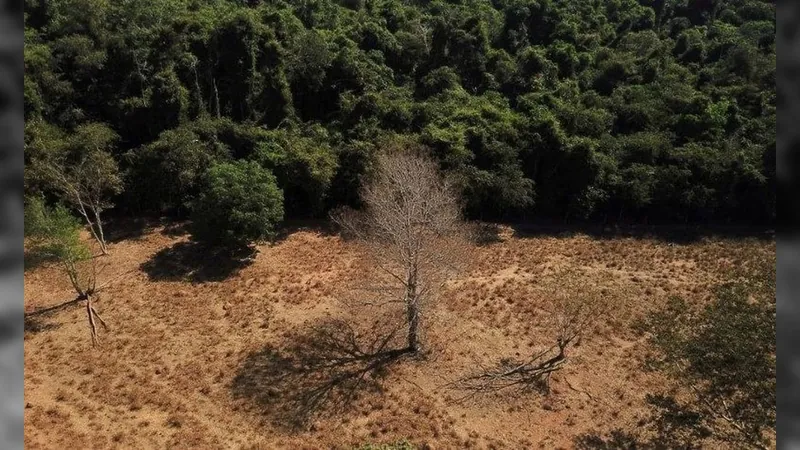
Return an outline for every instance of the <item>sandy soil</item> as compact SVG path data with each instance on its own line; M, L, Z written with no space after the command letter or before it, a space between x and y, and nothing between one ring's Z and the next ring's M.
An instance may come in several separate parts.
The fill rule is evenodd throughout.
M340 302L342 287L359 275L357 251L337 237L310 229L293 232L274 245L260 246L252 263L238 266L195 248L178 229L158 227L139 236L112 243L109 256L99 258L99 284L107 283L95 305L111 329L100 331L100 347L92 348L85 311L80 303L31 317L25 328L25 443L27 448L260 448L347 448L368 442L390 442L405 438L420 446L439 449L482 448L573 448L576 435L616 428L634 429L647 415L643 396L665 386L659 375L640 369L648 347L629 327L634 319L674 294L700 302L710 297L712 285L728 276L732 268L775 256L775 240L737 239L705 239L688 244L672 244L654 239L533 236L513 236L511 229L502 229L499 242L475 248L475 268L450 284L434 310L426 332L427 354L418 358L405 358L363 376L360 383L333 383L333 400L352 392L352 401L320 405L303 429L292 428L297 400L325 385L329 372L308 375L304 370L319 361L318 349L326 348L311 331L322 323L335 323L325 329L348 337L346 324L352 324L359 344L387 329L371 327L379 318ZM522 357L553 343L554 336L540 320L554 294L567 296L602 295L614 301L610 314L593 326L570 352L568 364L551 378L549 396L536 392L504 392L458 401L464 395L447 384L503 357ZM57 267L41 266L25 272L25 306L28 313L73 299L67 279Z

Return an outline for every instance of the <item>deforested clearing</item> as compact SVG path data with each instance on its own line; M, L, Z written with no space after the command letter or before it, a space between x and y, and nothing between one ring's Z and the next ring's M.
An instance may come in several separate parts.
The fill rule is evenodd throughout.
M440 0L425 2L386 0L32 0L24 2L24 94L14 102L24 119L24 171L25 441L29 448L346 449L350 450L511 449L766 449L775 448L777 367L791 373L793 365L776 361L775 234L781 178L777 168L789 146L778 145L776 80L795 78L791 66L776 67L778 39L775 3L761 0L698 1L590 0Z
M420 448L572 448L619 429L633 434L651 415L645 397L670 385L662 372L643 369L652 351L645 336L635 330L635 322L676 295L699 307L712 299L712 288L743 268L775 264L774 237L702 237L684 242L647 234L581 233L556 234L499 226L492 242L473 246L475 264L465 273L447 282L425 328L426 351L400 361L372 360L369 367L359 365L360 358L384 340L394 342L380 308L354 308L345 287L366 269L353 244L320 226L296 227L271 244L259 245L251 257L228 264L196 247L178 225L153 225L135 237L108 240L109 254L98 261L98 278L107 285L93 303L110 328L99 333L99 344L93 348L84 309L80 303L35 313L74 299L69 280L58 267L45 264L28 270L25 277L25 445L30 448L352 448L367 443L390 443L405 439ZM553 346L555 335L546 318L555 298L587 298L601 295L610 306L567 350L568 362L550 376L546 389L516 388L473 395L457 388L457 381L502 359L520 359Z

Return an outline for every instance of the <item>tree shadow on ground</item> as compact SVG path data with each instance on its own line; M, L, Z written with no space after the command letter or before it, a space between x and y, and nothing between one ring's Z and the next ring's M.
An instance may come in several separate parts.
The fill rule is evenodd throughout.
M371 339L361 339L346 322L338 320L327 320L319 323L308 332L289 336L283 348L268 346L247 356L232 383L231 388L234 398L244 400L259 413L264 415L277 426L293 430L303 429L314 419L322 415L329 415L343 412L364 393L382 392L382 381L389 367L409 353L406 349L389 349L394 333Z
M617 428L606 434L595 432L585 433L574 438L575 448L580 450L645 449L672 449L679 448L687 450L700 449L707 438L712 437L712 430L705 425L702 415L695 411L680 404L671 396L647 394L646 401L650 409L650 417L639 422L635 430L629 431Z
M188 281L198 283L224 280L234 275L253 262L257 250L254 246L226 247L215 247L192 240L177 243L171 247L158 252L140 267L147 275L150 281ZM290 221L282 225L271 243L275 244L287 238L292 234L301 231L311 231L325 235L334 235L334 230L327 222L316 220ZM161 233L166 236L176 238L190 234L190 221L166 223Z
M24 313L24 330L25 334L34 334L54 328L60 327L60 324L48 321L48 318L60 311L78 306L86 298L80 297L74 298L52 306L40 308Z
M35 269L48 263L56 262L55 258L51 257L35 251L31 251L25 250L23 259L24 271L26 272Z
M607 435L602 435L596 432L585 433L575 437L573 441L574 445L577 450L633 450L641 448L650 448L646 446L643 446L635 436L620 429L615 429Z
M52 329L59 327L61 325L54 323L50 322L41 317L30 317L26 316L24 319L24 334L35 334Z
M672 449L695 450L703 447L697 442L676 439L668 436L657 436L653 438L645 438L640 436L636 433L630 432L617 428L606 434L595 432L586 433L576 436L573 440L574 448L578 450L637 450L642 449L663 450Z
M571 237L577 235L587 235L597 239L616 239L620 238L653 239L672 244L684 245L698 242L705 238L743 239L750 238L769 241L775 239L775 230L767 227L734 226L718 225L643 225L631 224L607 225L592 223L559 224L551 223L527 223L525 224L509 224L514 230L514 237L519 238L552 237Z
M146 273L150 281L187 281L199 283L225 280L253 262L256 253L255 249L248 247L234 248L217 248L190 241L177 243L171 247L159 251L147 261L141 264L140 268Z
M189 234L189 222L183 221L185 222L180 222L170 223L164 226L161 233L166 236L175 238L176 237L181 237Z
M149 217L137 217L133 218L126 217L122 218L115 218L104 223L104 226L107 242L112 243L116 243L127 240L140 240L149 233L157 226L161 225L161 220Z

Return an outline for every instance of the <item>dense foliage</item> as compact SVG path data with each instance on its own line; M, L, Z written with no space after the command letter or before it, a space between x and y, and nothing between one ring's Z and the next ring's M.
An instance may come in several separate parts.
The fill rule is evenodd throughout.
M26 198L25 205L25 236L28 244L26 260L54 260L67 265L73 265L77 262L91 257L90 249L80 240L80 222L62 205L50 207L45 204L44 200L38 197Z
M221 163L213 166L206 172L193 214L191 230L194 239L208 244L230 246L234 247L273 237L276 224L283 220L283 193L276 185L275 178L272 173L251 161L239 161L232 163Z
M334 205L358 203L358 179L371 163L375 149L386 140L416 141L431 147L441 167L458 179L472 217L541 217L691 221L726 220L768 222L774 220L775 86L775 3L758 0L523 0L402 2L398 0L26 0L25 71L26 158L29 163L87 129L116 138L112 155L125 176L125 192L114 201L118 209L134 212L190 213L205 171L217 162L251 160L274 172L285 195L288 216L318 216ZM26 177L26 191L56 191L32 174Z

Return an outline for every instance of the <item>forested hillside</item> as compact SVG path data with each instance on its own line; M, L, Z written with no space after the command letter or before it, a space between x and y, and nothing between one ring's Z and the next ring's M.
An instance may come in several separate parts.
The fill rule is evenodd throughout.
M188 215L200 194L207 169L219 163L248 159L271 171L283 194L286 217L321 217L333 206L358 203L359 176L367 170L377 149L390 142L415 142L431 148L442 168L459 182L470 217L709 222L774 222L775 136L775 3L756 0L459 0L450 1L350 0L224 1L202 0L27 0L25 38L25 121L26 194L63 198L68 191L53 184L52 169L105 182L101 187L121 213Z

